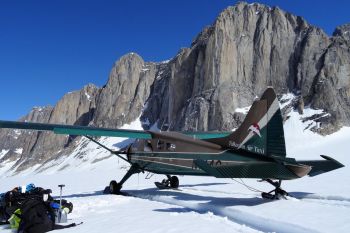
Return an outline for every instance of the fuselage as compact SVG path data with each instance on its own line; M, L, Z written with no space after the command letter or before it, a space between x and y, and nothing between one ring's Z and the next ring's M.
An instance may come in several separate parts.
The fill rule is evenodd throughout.
M138 164L143 170L158 174L175 175L213 176L216 171L220 173L215 176L225 178L227 177L234 178L264 178L288 180L298 178L304 175L305 166L297 164L290 160L288 165L279 165L276 160L268 156L264 156L260 154L247 152L242 150L228 149L206 141L194 139L178 134L162 132L155 135L153 139L147 140L140 139L135 141L128 149L128 160L132 163ZM197 161L203 161L208 165L206 169L199 167Z
M139 164L144 170L159 174L194 175L199 175L204 176L208 175L208 174L196 166L195 160L200 159L205 161L213 167L218 166L227 166L236 164L240 164L250 162L247 159L240 156L235 156L235 159L232 158L233 153L227 150L217 153L202 153L170 152L172 153L164 152L142 152L140 151L129 154L130 162Z

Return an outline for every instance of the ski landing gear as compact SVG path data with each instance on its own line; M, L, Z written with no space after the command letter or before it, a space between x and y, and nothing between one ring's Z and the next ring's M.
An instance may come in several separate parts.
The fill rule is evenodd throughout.
M155 185L158 187L156 188L163 189L168 189L172 188L175 189L179 187L179 180L177 176L173 176L167 175L167 179L163 179L163 181L161 182L155 182Z
M139 173L142 171L138 164L132 164L132 165L128 171L119 183L118 183L114 180L111 181L109 187L107 187L105 188L110 190L108 190L110 194L117 194L119 195L124 194L120 191L121 189L123 184L134 174Z
M281 189L281 185L282 181L280 180L275 182L270 179L265 179L262 181L266 181L275 187L275 189L267 193L265 192L262 193L262 198L274 200L278 200L278 199L282 198L286 199L286 196L289 196L288 192L284 191L286 190ZM274 194L271 193L275 192L274 193Z

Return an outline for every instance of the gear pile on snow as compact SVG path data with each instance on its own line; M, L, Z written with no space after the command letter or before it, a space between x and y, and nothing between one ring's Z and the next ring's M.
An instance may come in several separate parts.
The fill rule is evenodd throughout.
M10 224L10 227L18 233L42 233L57 229L61 229L76 226L75 223L65 226L59 225L56 223L66 222L66 219L67 214L72 212L73 208L73 204L64 199L60 200L55 200L50 194L53 192L49 189L45 189L40 187L35 187L34 184L30 184L22 187L17 187L10 191L0 194L0 224ZM65 220L61 222L61 218ZM65 215L65 218L61 217Z

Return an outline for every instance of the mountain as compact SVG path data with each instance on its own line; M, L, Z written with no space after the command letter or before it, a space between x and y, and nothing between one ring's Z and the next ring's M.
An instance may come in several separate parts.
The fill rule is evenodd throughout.
M322 110L302 121L313 120L314 124L309 124L308 129L323 135L330 134L338 130L343 126L350 126L350 23L336 28L332 36L328 36L323 30L307 23L302 17L293 15L278 8L255 3L251 4L241 2L225 9L217 18L212 25L203 29L194 40L190 48L182 48L173 59L163 62L145 62L138 54L130 53L120 58L114 65L105 86L100 88L90 84L79 90L67 94L53 107L35 108L21 121L27 121L99 126L117 128L140 117L146 129L156 124L161 130L231 130L237 127L244 117L244 113L235 110L251 105L252 101L264 91L267 86L273 86L279 95L293 93L293 99L283 110L286 120L290 111L296 107L302 115L305 107ZM50 133L0 130L0 163L11 162L14 170L21 171L31 167L42 168L51 161L60 159L72 153L81 142L80 138L58 136Z

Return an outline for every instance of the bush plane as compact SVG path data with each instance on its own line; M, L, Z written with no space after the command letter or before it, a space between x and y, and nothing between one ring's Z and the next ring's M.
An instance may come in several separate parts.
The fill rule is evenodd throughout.
M321 155L323 160L298 161L293 158L286 157L286 151L282 117L279 102L273 88L269 87L263 94L261 98L253 103L243 122L238 129L232 132L198 132L152 131L130 130L68 125L7 121L0 121L0 128L8 128L26 130L51 131L57 134L84 136L111 152L130 164L130 168L120 182L113 180L107 188L111 194L121 194L122 185L134 174L142 172L147 172L166 175L166 179L161 182L154 182L159 189L169 188L178 188L180 179L175 175L212 176L218 178L249 178L260 179L269 183L274 186L273 190L267 193L262 193L262 198L278 199L289 195L281 187L282 181L295 179L307 176L315 176L345 166L329 156ZM95 136L118 137L124 137L137 139L126 148L118 151L108 148L96 140Z

